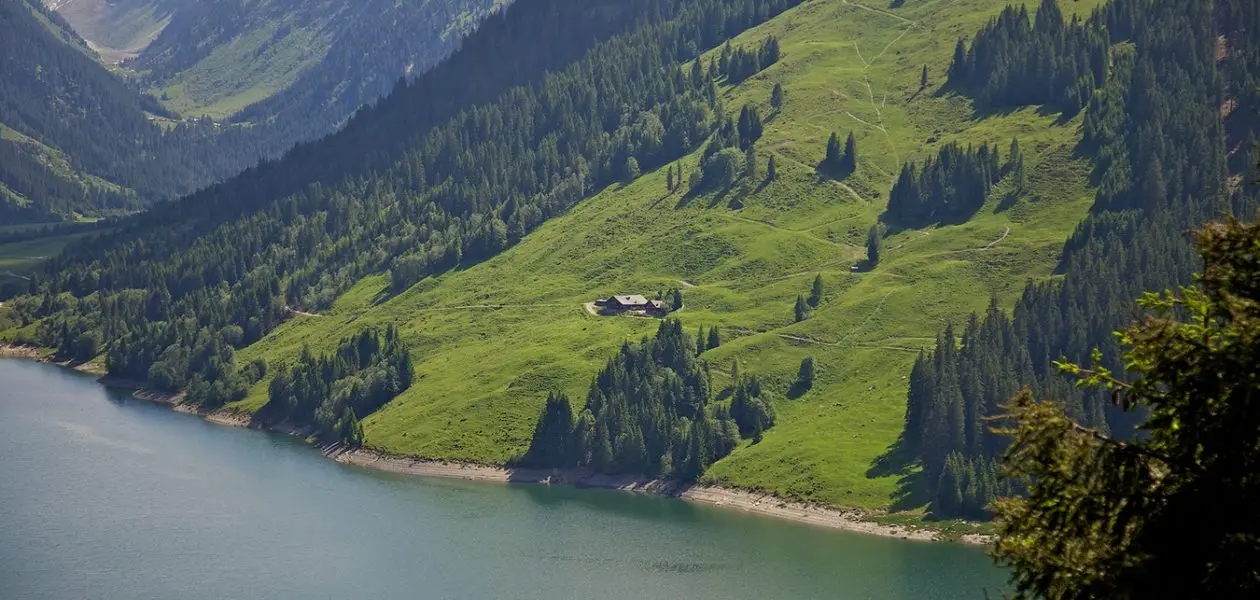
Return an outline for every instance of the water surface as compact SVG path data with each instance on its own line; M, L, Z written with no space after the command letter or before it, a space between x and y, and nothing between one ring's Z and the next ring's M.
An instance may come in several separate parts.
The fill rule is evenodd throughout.
M1004 578L980 549L960 545L913 542L828 530L669 499L608 491L417 478L368 471L331 462L295 439L263 432L221 427L104 389L87 376L37 363L0 359L0 598L26 599L433 598L594 599L663 598L714 599L976 599L1000 589Z

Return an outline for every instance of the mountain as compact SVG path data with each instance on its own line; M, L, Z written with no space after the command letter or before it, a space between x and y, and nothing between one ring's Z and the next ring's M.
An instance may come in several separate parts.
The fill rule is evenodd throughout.
M73 0L49 3L98 49L111 48L126 54L119 71L174 112L189 118L207 116L233 124L247 124L270 153L285 150L296 142L320 137L343 123L357 109L386 95L401 78L425 71L458 46L460 39L491 11L503 4L502 0L390 0L314 2L307 0L208 0L197 2L181 0Z
M447 54L495 3L485 2L336 3L282 2L96 2L89 0L39 4L31 0L5 0L5 80L0 86L0 192L5 200L3 214L7 222L50 221L81 215L96 217L130 212L182 195L235 174L263 159L279 155L297 142L318 137L340 126L351 113L388 92L409 72L423 72ZM135 53L114 74L101 67L95 48L107 53L128 48ZM228 121L181 117L167 106L196 114L225 116L245 107ZM70 25L89 36L85 42ZM135 91L147 87L155 96Z
M133 210L146 203L186 193L209 180L229 175L241 169L239 157L226 157L210 139L215 133L207 123L190 122L165 130L153 121L166 113L154 99L137 93L100 66L90 48L55 14L27 0L5 0L0 3L0 69L5 75L0 83L0 192L3 196L0 211L7 222L56 219L78 212L104 214Z
M1125 422L1050 378L1048 361L1099 344L1140 290L1183 282L1195 267L1180 231L1221 212L1254 216L1258 196L1245 171L1258 120L1242 107L1256 105L1256 8L1246 0L1009 3L995 0L909 1L891 7L843 0L521 0L486 21L447 59L358 114L336 133L71 247L37 274L28 294L4 303L3 339L36 344L163 389L184 391L203 408L310 425L320 438L409 456L497 464L520 463L690 478L839 506L950 517L983 517L982 499L1002 491L991 477L994 442L978 425L994 400L1024 384L1065 399L1094 425L1120 428ZM665 319L599 315L594 301L617 294L659 294L674 311Z
M171 21L175 14L198 4L191 0L45 0L45 5L62 16L78 34L87 40L94 51L98 52L107 64L116 64L125 59L132 58L153 41Z

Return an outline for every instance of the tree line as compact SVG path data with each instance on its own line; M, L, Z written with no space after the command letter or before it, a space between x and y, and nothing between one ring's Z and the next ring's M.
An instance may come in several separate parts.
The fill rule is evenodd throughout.
M1257 73L1257 63L1244 66L1233 60L1216 61L1218 35L1236 44L1230 52L1255 57L1259 41L1240 32L1257 17L1254 6L1242 1L1227 1L1217 9L1239 17L1228 21L1214 20L1212 7L1188 0L1115 0L1097 11L1085 24L1117 45L1107 81L1091 98L1084 120L1081 150L1094 158L1098 188L1093 209L1065 244L1059 266L1062 279L1029 284L1009 316L994 305L968 322L959 349L951 327L939 336L935 352L921 356L911 373L906 418L906 439L923 463L926 482L944 517L950 515L951 489L940 488L952 452L973 463L992 459L1003 446L978 424L999 413L999 403L1027 384L1033 398L1054 398L1081 425L1124 440L1144 416L1112 405L1105 390L1076 387L1054 367L1057 360L1089 364L1097 348L1101 366L1118 373L1124 371L1119 342L1113 334L1131 317L1131 301L1148 289L1166 289L1187 281L1201 265L1183 231L1221 214L1254 215L1259 204L1255 186L1243 183L1248 173L1232 171L1224 149L1236 147L1255 135L1255 119L1222 118L1221 103L1225 73ZM976 514L973 505L960 514Z
M44 320L68 325L45 327L38 343L58 348L89 332L98 350L123 345L133 360L120 361L129 373L143 374L171 344L193 344L172 322L188 318L215 332L233 324L244 332L237 344L253 343L286 317L289 306L318 310L367 273L388 271L397 290L429 275L492 256L596 189L616 181L629 157L648 168L663 165L705 141L722 114L712 79L702 72L698 81L683 66L701 51L792 5L788 0L714 0L664 3L643 1L643 10L617 10L618 22L584 6L553 12L554 0L533 0L515 4L483 25L456 54L321 143L296 147L284 160L266 164L181 201L157 208L98 238L71 246L32 280L32 294L14 301L15 313L26 323ZM521 32L556 29L600 31L609 37L594 45L583 36L559 36L561 43L540 46ZM514 85L522 74L568 61L568 65L525 85ZM402 105L425 107L404 116L396 112ZM520 42L520 52L503 52L498 46ZM380 136L361 147L353 143L370 134Z
M311 426L322 439L356 445L364 441L360 419L374 412L409 387L414 379L414 371L409 352L401 340L396 326L390 324L383 330L369 328L342 339L334 351L326 355L316 356L305 346L294 365L280 367L269 385L267 402L258 413L257 417L270 422L285 422Z
M711 382L707 364L696 358L697 342L684 332L678 320L662 321L655 335L635 345L626 344L593 379L580 413L575 417L571 402L562 392L551 393L537 421L531 443L520 463L540 468L588 468L598 473L643 475L691 480L698 478L709 465L732 452L742 436L760 440L761 433L775 424L771 394L761 388L755 377L742 378L735 374L730 405L711 402Z
M1035 22L1030 18L1025 4L1009 5L976 34L970 45L959 39L949 68L947 85L972 96L984 106L1045 105L1074 115L1090 100L1093 90L1103 85L1107 75L1109 39L1101 24L1103 13L1095 13L1088 22L1081 22L1075 16L1066 23L1056 0L1042 0L1037 10Z

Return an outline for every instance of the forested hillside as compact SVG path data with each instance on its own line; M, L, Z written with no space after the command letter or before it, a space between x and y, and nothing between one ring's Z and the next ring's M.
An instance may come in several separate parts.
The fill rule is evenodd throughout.
M104 216L138 210L156 201L174 198L235 174L302 141L320 137L340 126L354 111L388 93L405 75L422 73L447 55L496 3L491 1L346 2L333 5L305 2L96 2L92 0L48 3L48 9L34 0L5 0L5 81L0 88L0 138L0 178L7 222L59 220L77 215ZM91 46L106 53L134 47L113 76L99 65ZM73 32L63 13L96 39L90 45Z
M482 18L504 2L497 0L440 0L312 2L308 0L269 0L254 2L211 0L196 2L141 0L115 2L79 1L50 3L99 47L128 48L119 72L139 88L159 99L167 109L186 118L210 117L230 125L246 125L263 155L275 155L296 143L321 137L342 124L355 110L386 95L402 78L423 73L451 52Z
M1101 349L1102 364L1118 373L1123 370L1119 343L1113 334L1132 318L1130 304L1146 290L1160 290L1190 283L1191 274L1200 268L1186 231L1223 214L1255 218L1258 198L1251 167L1257 121L1238 106L1258 107L1254 81L1260 70L1259 7L1253 2L1223 0L1215 4L1187 1L1144 2L1115 0L1078 29L1092 33L1044 33L1064 37L1109 38L1116 49L1106 78L1088 76L1074 94L1089 99L1080 148L1095 158L1095 177L1100 183L1092 211L1065 244L1058 268L1063 279L1028 286L1014 308L1013 317L994 304L957 331L948 328L937 340L934 352L921 354L910 375L905 439L923 458L926 482L934 488L933 511L944 516L981 515L994 494L977 483L991 475L1005 441L987 432L983 419L1001 413L1000 406L1022 386L1031 385L1036 398L1051 397L1065 403L1073 417L1086 426L1124 437L1141 416L1111 405L1105 391L1078 388L1053 365L1055 360L1089 364L1092 350ZM1044 9L1030 28L1028 16L1007 10L995 26L978 35L950 76L968 70L964 65L1060 47L1038 41ZM1074 80L1073 65L1094 64L1095 44L1064 44L1062 48L1085 56L1047 59L1056 78ZM985 48L1000 27L1013 50ZM1001 73L1008 68L999 64L983 72Z
M188 122L165 131L150 120L152 116L166 114L155 99L138 94L103 69L83 43L56 14L29 0L2 0L0 8L0 106L0 195L0 214L6 223L64 218L75 212L102 214L134 210L146 203L192 191L196 186L234 173L244 166L241 155L255 155L237 135L219 136L210 123ZM233 154L221 150L235 145Z
M1111 347L1106 334L1139 290L1178 281L1194 268L1178 232L1213 214L1254 212L1255 197L1242 172L1255 120L1255 8L1240 0L1123 0L1027 5L985 0L907 2L894 8L837 0L520 0L482 25L451 57L353 118L342 131L70 248L33 279L30 294L5 303L6 339L46 346L124 377L153 380L203 406L312 425L327 438L425 458L570 467L698 479L838 505L880 510L928 509L938 516L984 517L983 499L1011 490L991 475L1000 442L985 434L978 419L1023 383L1068 400L1092 425L1122 427L1127 420L1053 375L1049 360ZM668 301L671 320L599 315L584 305L613 294L643 294Z

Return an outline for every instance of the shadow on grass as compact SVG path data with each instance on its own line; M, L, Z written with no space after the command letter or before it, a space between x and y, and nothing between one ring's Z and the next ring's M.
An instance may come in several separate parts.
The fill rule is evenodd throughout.
M903 433L886 451L875 459L865 474L868 479L892 476L898 476L897 489L892 495L889 510L895 512L913 509L927 504L930 499L925 479L921 471L913 468L918 462L912 451L908 446Z

